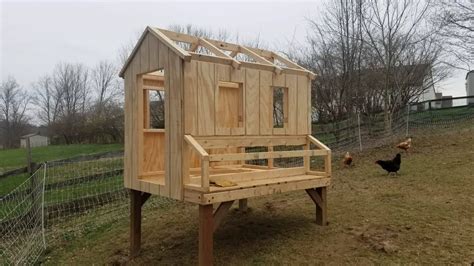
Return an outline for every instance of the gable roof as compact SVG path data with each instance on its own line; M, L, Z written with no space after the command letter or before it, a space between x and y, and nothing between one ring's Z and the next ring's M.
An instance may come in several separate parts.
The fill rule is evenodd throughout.
M308 75L311 79L315 79L315 74L283 56L267 50L249 47L237 44L214 40L171 31L148 26L140 38L118 75L123 78L125 71L138 51L148 32L158 39L181 58L186 61L194 60L216 62L232 65L234 68L238 68L242 65L249 67L271 70L279 74L282 72ZM252 60L252 63L235 57L239 54L243 54ZM210 53L199 53L198 47L202 47ZM183 49L184 46L177 43L183 43L187 45L188 49Z
M20 137L22 138L20 139L25 139L30 137L37 136L48 138L45 136L43 136L38 132L35 133L31 133Z

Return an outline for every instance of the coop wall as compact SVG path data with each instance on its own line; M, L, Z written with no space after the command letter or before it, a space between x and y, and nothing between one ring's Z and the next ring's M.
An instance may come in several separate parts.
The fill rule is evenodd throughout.
M196 136L243 135L255 136L264 135L306 135L311 133L310 116L311 110L310 80L306 75L288 74L279 74L269 71L243 67L235 70L232 66L215 63L196 61L184 62L184 89L185 134ZM235 130L223 127L219 120L226 119L225 114L218 110L219 101L226 99L219 96L219 82L231 82L241 84L243 91L243 124L241 129ZM282 128L273 128L273 87L282 87L287 88L288 95L287 100L287 120Z
M124 75L125 83L125 128L124 165L124 187L178 199L182 199L181 156L182 143L184 137L182 122L183 110L181 102L183 91L183 67L181 58L154 36L147 32ZM164 70L166 100L165 101L165 134L151 138L147 137L143 129L143 91L141 87L139 76L160 69ZM143 182L143 171L152 170L157 166L164 169L164 179L162 183Z

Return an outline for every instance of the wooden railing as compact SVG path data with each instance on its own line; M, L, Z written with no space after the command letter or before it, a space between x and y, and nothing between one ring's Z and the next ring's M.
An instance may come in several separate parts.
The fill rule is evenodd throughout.
M273 159L280 158L286 158L303 157L303 167L289 168L299 170L294 173L299 173L313 175L320 175L331 176L331 152L328 147L310 135L304 136L234 136L230 137L226 136L202 137L194 137L190 135L185 135L185 140L187 144L186 152L189 156L191 148L200 156L201 166L201 189L204 191L209 191L209 171L210 163L214 162L237 161L243 161L261 159L268 159L269 176L277 177L283 174L291 175L291 170L285 169L278 169L271 170L273 167ZM268 147L268 151L263 152L214 154L208 154L206 149L221 148L234 148L237 147ZM323 172L310 170L310 160L311 156L324 156L325 163ZM293 146L304 146L304 150L284 151L273 151L274 146ZM245 174L220 174L212 177L215 178L226 177L228 178L237 177ZM184 183L188 185L190 181L189 174L189 166L184 172ZM317 149L309 149L312 143Z

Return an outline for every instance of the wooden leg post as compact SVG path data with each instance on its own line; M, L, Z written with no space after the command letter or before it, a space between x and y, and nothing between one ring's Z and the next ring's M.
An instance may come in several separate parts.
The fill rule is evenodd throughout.
M150 194L135 190L130 190L130 199L131 203L130 210L130 257L133 258L139 254L141 246L141 209L143 205L150 196Z
M207 205L199 205L199 265L202 266L213 265L213 235L214 229L213 208L213 204Z
M307 189L306 191L316 205L316 223L319 225L327 225L327 192L326 187L319 187L321 188Z
M248 210L248 200L246 199L240 199L239 202L239 210L242 212L247 212Z

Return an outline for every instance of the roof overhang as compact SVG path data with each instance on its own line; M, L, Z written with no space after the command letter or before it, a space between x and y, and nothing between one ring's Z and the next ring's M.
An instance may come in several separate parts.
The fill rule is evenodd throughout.
M266 50L220 41L204 38L157 28L147 27L122 68L119 75L123 79L125 71L138 51L147 33L150 33L168 47L181 58L186 61L194 60L218 63L227 64L237 69L242 66L255 68L272 71L277 74L284 73L306 75L313 80L316 76L314 73L304 68L282 55ZM254 62L242 61L235 58L237 54L243 54L252 59ZM199 46L203 47L214 55L195 52ZM188 43L189 50L183 49L178 43Z

